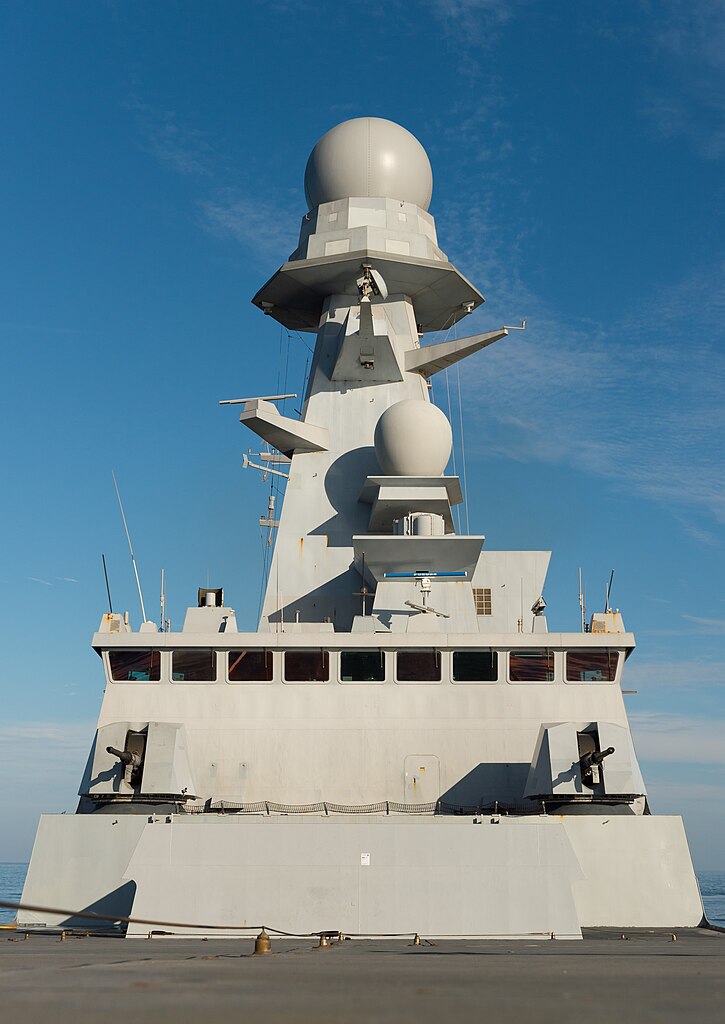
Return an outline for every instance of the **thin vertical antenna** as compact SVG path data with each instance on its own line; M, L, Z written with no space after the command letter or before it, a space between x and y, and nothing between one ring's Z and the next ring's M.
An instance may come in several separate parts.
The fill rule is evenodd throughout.
M607 585L606 591L605 608L605 612L607 613L611 612L610 603L610 598L613 581L615 570L612 568L609 581Z
M462 402L460 376L460 365L456 363L457 382L459 413L461 454L463 484L466 527L467 534L470 534L469 507L469 498L468 494L466 464L464 433L464 424L462 410Z
M112 475L120 510L129 548L138 591L142 614L142 621L146 623L146 617L144 604L140 582L130 536L120 494L114 471L112 469Z
M445 370L445 376L448 411L448 418L452 428L452 410L448 367ZM452 453L453 475L457 477L456 461L455 438L452 447ZM456 508L456 513L458 528L458 534L462 533L461 523L460 504Z
M162 567L161 572L160 608L161 619L160 628L161 632L165 632L166 618L166 606L165 583L165 571Z
M580 566L579 571L579 601L581 621L581 631L585 633L586 615L586 608L582 580L582 570Z
M109 612L113 615L113 610L108 575L105 557L102 553L102 559L105 582L106 589L108 598L109 608Z

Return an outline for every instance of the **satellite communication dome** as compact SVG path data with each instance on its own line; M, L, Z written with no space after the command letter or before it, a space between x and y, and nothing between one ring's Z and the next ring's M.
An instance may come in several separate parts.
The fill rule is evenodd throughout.
M421 399L407 399L394 404L382 414L375 429L374 444L377 457L383 473L393 476L441 476L448 462L452 447L452 432L448 419L439 408Z
M386 119L366 117L345 121L329 130L316 144L307 162L304 184L306 198L311 210L322 203L353 197L387 198L412 203L427 211L432 196L432 173L427 154L419 141L403 127Z

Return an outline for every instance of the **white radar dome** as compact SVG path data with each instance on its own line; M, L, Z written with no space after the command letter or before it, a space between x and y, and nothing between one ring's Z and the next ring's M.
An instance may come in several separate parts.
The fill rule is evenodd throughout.
M392 476L441 476L448 462L452 447L452 432L448 419L439 408L423 400L409 399L399 402L388 408L379 419L374 433L374 446L380 466L384 474Z
M353 197L389 198L412 203L427 211L432 196L432 172L428 157L421 143L403 127L386 119L366 117L345 121L329 130L316 144L307 162L304 184L306 198L311 210L322 203Z

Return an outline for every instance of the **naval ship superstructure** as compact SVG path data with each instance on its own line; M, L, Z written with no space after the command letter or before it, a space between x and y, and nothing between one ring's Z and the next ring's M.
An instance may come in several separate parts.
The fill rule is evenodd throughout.
M460 480L446 473L452 447L451 423L431 399L431 378L507 335L508 328L426 345L424 335L453 327L484 301L439 248L430 205L433 175L423 146L405 129L381 118L357 118L334 127L317 144L308 160L299 247L252 301L289 330L316 333L314 357L299 419L280 413L274 396L243 400L240 421L263 440L273 470L287 476L283 506L268 523L277 533L258 630L243 633L221 590L201 589L180 630L166 633L147 621L134 631L125 615L107 613L92 641L105 670L106 686L96 734L81 784L77 814L42 816L23 898L27 904L193 925L212 922L234 933L262 922L294 934L333 930L353 935L510 936L579 937L583 926L678 927L701 923L702 906L681 818L651 814L622 696L622 673L636 642L617 610L594 614L582 632L549 632L542 595L550 552L488 550L482 536L456 533L454 514L463 499ZM85 919L25 910L17 918L24 927L88 925ZM147 925L129 924L127 934L147 934Z

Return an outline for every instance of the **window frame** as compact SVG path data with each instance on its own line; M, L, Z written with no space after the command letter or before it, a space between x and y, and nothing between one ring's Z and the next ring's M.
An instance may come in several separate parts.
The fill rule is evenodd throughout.
M277 680L278 676L278 659L274 656L278 653L274 648L268 647L241 647L237 648L230 648L224 652L224 670L223 677L226 683L234 686L265 685L269 685ZM271 677L268 679L252 679L248 680L234 679L230 678L231 660L231 656L242 652L243 651L250 653L262 653L268 655L271 659Z
M503 658L501 650L497 648L480 646L481 647L461 648L451 649L449 653L450 663L450 667L449 678L452 685L497 685L502 679L502 674L501 670ZM476 680L457 680L454 675L455 654L475 654L477 653L489 653L495 657L496 661L496 678L489 680L478 679Z
M165 651L159 648L141 647L120 647L106 648L103 652L107 680L114 685L157 685L165 681ZM138 654L142 652L155 653L159 655L159 679L152 678L143 680L120 679L114 678L110 655L120 653L132 653Z
M358 648L350 647L338 650L336 653L337 657L337 681L343 685L383 685L389 680L389 660L388 655L391 651L382 647L362 647ZM379 680L343 679L343 673L342 662L344 654L376 654L382 659L383 667L383 678Z
M558 665L557 650L551 647L535 647L518 647L512 648L507 651L506 665L506 676L508 684L517 685L551 685L557 682L558 671ZM551 668L552 678L543 680L539 679L512 679L511 674L511 659L512 655L520 656L521 655L533 654L535 652L547 652L551 657L552 670Z
M444 664L445 656L447 652L438 647L425 646L417 647L399 647L394 650L394 658L393 677L396 684L405 685L442 685L444 678ZM400 679L398 675L398 659L401 654L410 654L413 653L432 653L437 655L439 667L439 677L436 679ZM450 672L446 674L450 677Z
M194 647L178 647L170 648L168 652L169 657L168 662L168 678L170 683L174 685L192 685L197 686L214 685L221 681L220 666L220 656L221 652L216 648L198 647ZM214 661L215 677L211 679L200 680L178 679L174 679L174 656L178 654L187 654L192 652L202 652L212 654Z
M563 651L562 679L567 685L582 685L586 686L599 685L613 685L618 681L622 660L622 649L586 647L579 648L568 648ZM612 679L592 680L572 679L568 678L568 656L571 654L583 656L583 654L600 653L616 657L616 663Z
M335 677L334 672L335 666L334 651L325 647L302 647L298 648L289 648L281 651L281 679L284 684L293 685L308 685L317 686L328 685ZM299 680L287 678L287 654L320 654L327 657L327 678L323 680Z

